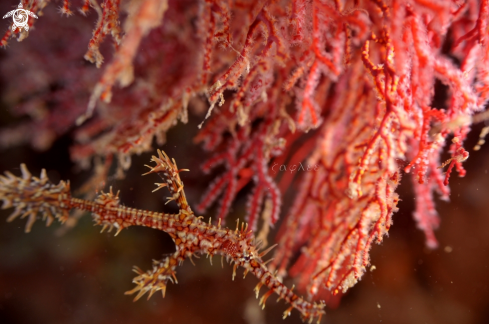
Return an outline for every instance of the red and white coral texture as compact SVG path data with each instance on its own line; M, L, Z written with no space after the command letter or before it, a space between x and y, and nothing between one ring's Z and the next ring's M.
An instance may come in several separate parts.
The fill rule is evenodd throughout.
M206 173L221 163L226 169L209 187L196 209L201 212L220 199L218 218L223 221L239 191L252 182L254 186L249 197L247 219L255 231L261 215L264 224L262 234L280 218L282 187L276 185L270 170L271 163L287 161L296 163L306 160L318 170L300 175L295 201L280 230L275 260L270 266L282 277L289 273L313 299L325 288L334 294L349 288L362 276L369 262L369 251L373 242L380 242L389 229L399 199L395 191L403 172L411 174L417 199L415 218L430 248L437 245L433 230L439 225L432 196L437 191L444 200L449 198L448 180L453 167L461 177L466 173L461 164L469 156L463 145L474 119L473 115L483 110L489 96L489 46L486 38L489 7L488 0L447 1L319 0L134 1L128 4L112 0L86 0L81 8L82 13L96 11L98 18L85 58L104 69L101 75L89 67L52 68L49 74L19 85L21 78L13 79L10 104L20 106L18 113L32 116L33 122L2 131L0 143L3 147L27 141L42 149L79 121L74 136L77 143L71 149L71 158L85 168L94 160L104 170L98 173L106 176L113 160L117 160L119 175L130 166L130 155L150 151L153 138L162 145L167 130L179 120L186 124L189 110L204 113L203 104L210 105L196 141L213 154L202 167ZM42 34L61 35L38 46L42 48L65 37L69 30L57 29L40 18L35 37L28 38L34 48ZM104 67L100 46L110 33L115 49L112 59ZM451 141L448 171L443 176L440 157L447 142ZM23 1L23 5L41 16L47 1ZM435 100L435 85L438 81L446 85L445 100ZM60 62L72 60L71 45L65 51L54 51ZM18 56L8 54L1 67L17 66ZM26 38L26 32L16 35L8 31L1 41L4 46L10 37ZM42 72L42 62L33 60L30 69ZM69 1L63 1L62 13L71 14ZM128 12L121 30L119 21L120 11ZM78 97L76 108L62 109ZM302 143L303 147L293 153L294 142ZM289 269L293 257L299 250L300 256ZM63 85L73 79L73 85L53 87L57 82ZM36 48L31 56L43 56ZM283 176L283 183L290 182L290 176Z

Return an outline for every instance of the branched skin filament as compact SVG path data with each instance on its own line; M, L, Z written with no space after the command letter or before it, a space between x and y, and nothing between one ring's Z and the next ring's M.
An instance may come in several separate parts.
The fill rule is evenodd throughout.
M179 207L179 213L175 214L160 213L120 206L118 194L114 195L111 188L109 193L101 193L94 202L71 197L69 183L62 181L57 185L50 184L44 170L39 178L31 176L25 165L21 165L22 179L6 171L6 176L0 176L0 197L3 201L3 208L15 207L15 212L8 218L9 222L19 216L23 218L29 216L26 231L30 230L39 213L50 224L55 218L64 223L68 217L70 209L77 209L91 212L96 224L103 226L102 231L109 227L109 231L116 228L116 235L125 228L132 226L144 226L167 232L175 243L177 252L158 261L153 261L153 268L145 272L137 267L133 270L139 275L132 280L136 286L125 294L136 294L135 301L147 293L149 298L160 289L164 298L168 281L177 283L175 268L187 258L193 263L192 257L198 254L207 255L212 263L212 257L217 254L234 264L233 273L234 278L238 267L243 267L245 276L250 272L260 281L255 288L257 299L261 287L265 286L270 289L259 300L264 309L267 298L274 292L290 306L284 313L284 318L288 316L294 307L300 312L303 319L312 322L315 317L319 322L324 312L324 303L312 303L297 295L283 284L268 268L262 258L275 246L262 251L251 230L243 223L234 230L209 223L204 222L201 217L196 217L187 202L179 172L188 170L179 170L174 160L170 160L164 152L158 150L158 157L153 156L151 161L156 163L147 174L156 173L166 182L157 184L157 190L167 186L172 196L168 200L175 201Z

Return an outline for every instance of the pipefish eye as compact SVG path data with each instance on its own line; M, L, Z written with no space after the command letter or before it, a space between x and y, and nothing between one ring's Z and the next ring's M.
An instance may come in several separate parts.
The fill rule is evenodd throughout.
M245 262L249 262L251 260L250 256L246 255L243 257L243 258Z

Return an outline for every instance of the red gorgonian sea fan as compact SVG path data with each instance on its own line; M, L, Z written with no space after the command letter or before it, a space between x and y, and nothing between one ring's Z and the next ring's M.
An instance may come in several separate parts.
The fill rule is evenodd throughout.
M28 39L30 50L23 58L35 75L27 80L17 77L7 84L7 105L16 106L14 114L31 116L30 121L0 131L0 148L27 142L40 149L48 148L54 140L73 127L76 144L71 149L71 158L83 168L95 165L94 177L88 181L84 192L90 192L106 179L112 165L117 164L116 175L122 177L130 165L131 155L150 151L153 139L160 145L166 142L166 131L179 121L186 124L189 112L205 116L195 139L210 155L202 167L205 173L222 164L225 168L208 187L196 209L201 214L215 202L219 202L217 219L223 223L237 194L248 184L252 186L247 205L247 220L260 239L265 240L269 229L281 216L282 194L291 180L289 175L284 176L279 187L273 177L272 166L285 162L315 166L313 171L301 175L292 208L282 214L285 218L277 238L278 247L268 268L280 278L289 275L297 279L299 289L313 299L347 290L361 278L369 262L369 251L373 242L380 242L389 229L399 198L395 191L404 172L412 177L416 198L415 220L426 235L426 245L433 249L438 245L433 232L439 222L433 199L436 191L445 200L450 196L448 181L454 167L461 177L466 173L461 163L470 155L463 145L472 124L486 118L484 108L489 97L489 46L486 40L489 1L281 0L272 1L152 0L121 2L117 0L87 0L73 5L64 0L60 12L71 16L71 6L78 6L83 14L95 12L98 18L84 58L102 69L71 63L83 55L65 47L48 46L62 39L65 44L86 37L86 25L81 17L74 17L84 28L58 30L55 37L49 32L56 29L56 18L46 9L47 1L21 0L22 6L41 17L28 23L40 28ZM20 73L16 49L7 48L6 58L0 64L8 74ZM434 106L434 85L438 80L446 86L446 99L439 108ZM26 39L28 32L8 30L1 41L4 46L10 38ZM114 48L112 57L103 65L104 56L110 56L112 51L100 47L110 38ZM439 158L446 146L451 156L445 163ZM301 147L293 152L294 143L301 143Z

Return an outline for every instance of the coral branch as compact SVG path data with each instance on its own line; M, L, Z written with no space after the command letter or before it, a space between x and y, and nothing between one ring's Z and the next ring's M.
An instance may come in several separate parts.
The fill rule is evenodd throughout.
M95 168L94 174L82 187L87 199L71 198L68 182L51 185L43 172L40 178L32 177L23 165L21 178L8 173L0 178L0 194L5 206L16 208L9 219L26 218L28 232L39 214L49 224L56 219L72 227L83 211L91 211L96 224L120 230L133 225L152 227L168 232L177 245L177 252L157 262L146 272L136 269L135 298L165 290L169 281L175 281L175 265L196 254L220 254L253 274L269 289L259 302L264 305L273 290L306 319L320 318L323 305L311 302L344 292L362 278L370 261L369 253L374 243L381 243L390 228L399 198L396 192L403 172L411 174L416 200L414 219L426 237L426 246L436 248L435 231L440 223L435 207L435 191L445 201L450 197L449 179L454 169L464 177L463 163L469 156L464 143L473 124L487 120L488 112L483 110L489 99L489 50L488 33L489 1L279 0L171 0L144 0L122 3L118 0L59 1L60 10L44 10L49 1L21 0L22 7L38 15L43 24L29 20L25 30L12 23L0 42L4 47L9 39L25 40L29 33L37 33L21 46L8 48L0 60L0 69L6 77L1 100L19 121L0 130L0 150L25 143L45 151L61 136L74 136L69 156L81 169ZM176 163L161 152L154 156L148 174L157 173L163 180L153 191L169 188L170 194L167 203L176 202L179 214L156 213L122 206L114 192L93 194L107 179L122 178L130 166L132 156L153 150L154 141L159 147L167 141L184 148L187 129L175 136L167 132L179 122L193 124L200 121L194 141L206 151L201 168L210 178L196 208L201 214L216 203L218 215L209 224L196 217L187 200ZM274 260L266 267L254 237L266 243L270 228L279 221L289 190L295 199L279 230ZM235 201L242 194L248 194L245 217L251 228L233 231L223 227ZM292 276L306 301L281 284L284 277ZM95 65L80 65L80 51L93 31L84 58ZM112 57L104 47L104 39L111 38L114 49ZM84 14L60 20L60 14L70 15L75 7ZM476 149L481 147L488 129L484 129ZM97 16L94 23L87 14L92 10ZM444 163L441 158L446 150L451 156ZM79 209L78 214L70 216L70 209Z

